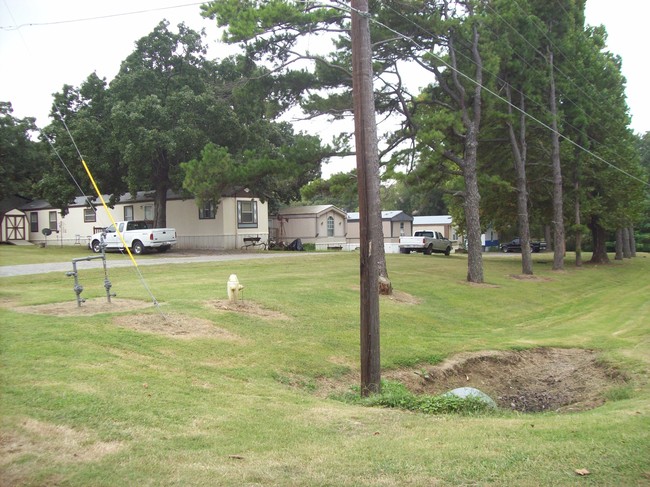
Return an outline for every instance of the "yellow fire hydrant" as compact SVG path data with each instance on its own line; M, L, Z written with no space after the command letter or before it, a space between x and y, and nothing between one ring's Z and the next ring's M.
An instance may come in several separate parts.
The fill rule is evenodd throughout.
M231 274L227 283L227 292L229 301L234 302L239 301L239 292L245 287L240 284L238 279L235 274Z

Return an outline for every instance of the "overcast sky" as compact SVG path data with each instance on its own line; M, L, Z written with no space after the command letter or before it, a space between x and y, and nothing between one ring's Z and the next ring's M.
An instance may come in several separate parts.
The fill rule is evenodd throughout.
M110 81L117 73L121 61L133 51L135 41L151 32L164 17L174 26L182 21L197 30L205 28L211 57L222 57L229 52L227 47L219 42L220 36L213 21L200 17L200 2L177 0L113 0L109 2L96 0L0 0L0 101L11 101L16 117L36 116L38 127L47 125L53 93L59 92L64 84L79 86L88 75L94 72ZM623 58L623 73L627 79L627 94L632 120L632 128L639 134L650 130L650 91L647 87L648 61L648 19L650 15L650 0L587 0L587 23L591 25L605 24L609 35L608 44L610 50Z

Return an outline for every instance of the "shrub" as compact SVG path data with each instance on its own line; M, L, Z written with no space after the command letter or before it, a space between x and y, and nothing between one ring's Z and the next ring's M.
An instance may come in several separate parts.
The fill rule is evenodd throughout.
M401 409L428 414L472 414L483 413L490 410L489 406L479 398L475 397L462 398L451 395L418 395L411 393L402 383L391 381L382 381L382 392L365 397L360 397L358 385L348 393L337 398L348 403L372 407L381 407Z

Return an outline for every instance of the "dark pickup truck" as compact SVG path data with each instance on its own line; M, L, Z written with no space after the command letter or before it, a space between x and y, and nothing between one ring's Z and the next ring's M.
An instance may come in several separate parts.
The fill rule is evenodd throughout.
M511 241L507 243L501 245L501 251L505 253L514 252L521 252L521 242L520 238L516 238ZM546 248L545 243L537 241L531 241L530 244L532 252L537 253Z

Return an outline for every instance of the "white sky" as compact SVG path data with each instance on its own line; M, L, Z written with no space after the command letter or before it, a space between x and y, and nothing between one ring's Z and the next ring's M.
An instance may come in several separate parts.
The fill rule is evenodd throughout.
M200 17L200 3L189 0L52 0L0 0L0 101L11 101L16 117L36 117L38 127L47 126L53 93L59 92L64 84L79 86L93 71L110 81L117 74L120 64L134 49L134 42L151 32L164 17L174 26L182 21L195 30L205 28L207 35L204 40L209 46L211 57L222 57L230 52L228 47L219 42L220 36L213 21ZM604 24L608 30L608 49L623 58L623 73L627 80L627 94L634 131L642 134L650 130L650 91L646 86L646 77L650 70L647 51L649 38L647 20L650 16L650 0L618 0L615 4L610 0L587 0L587 23L591 25ZM106 17L106 18L73 22L64 21ZM324 169L324 178L330 172ZM128 15L118 14L141 12Z

